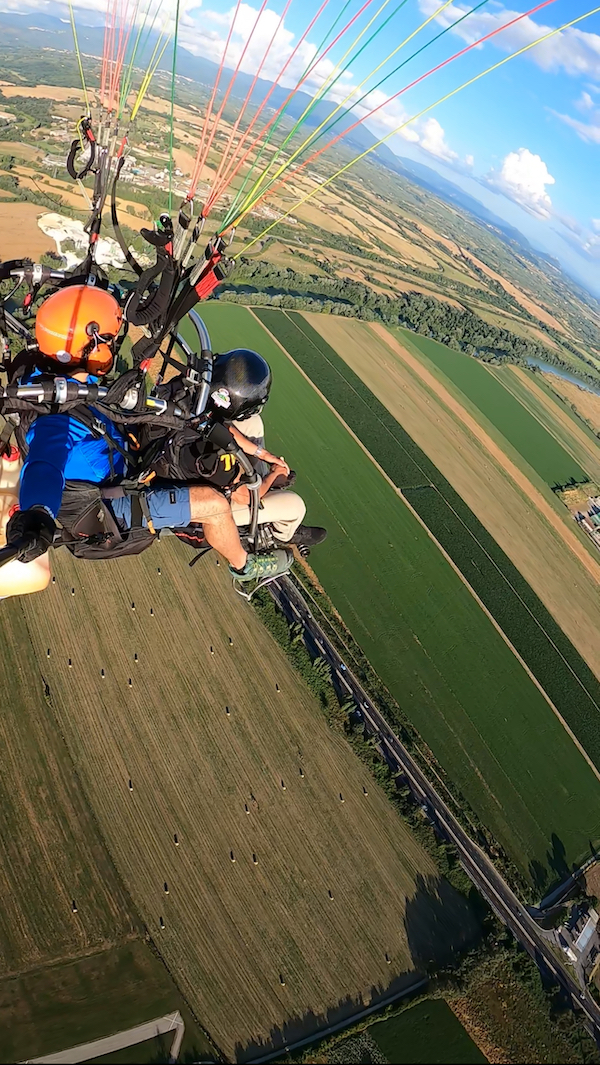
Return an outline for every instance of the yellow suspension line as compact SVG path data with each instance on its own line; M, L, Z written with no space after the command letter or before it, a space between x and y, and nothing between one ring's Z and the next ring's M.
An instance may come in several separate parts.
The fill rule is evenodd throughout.
M312 143L316 141L320 132L354 95L361 90L364 86L388 61L405 47L413 38L455 0L447 0L439 8L416 29L366 76L361 83L351 90L345 98L321 123L294 152L271 176L269 180L269 187L273 185L281 174L287 170L298 156ZM267 176L268 167L251 191L252 197L246 204L242 218L252 208L259 198L254 195L260 188ZM320 98L322 98L322 93L320 89ZM307 107L304 114L310 109ZM299 119L296 128L302 119Z
M74 13L72 5L72 0L69 0L69 11L76 55L82 86L86 110L86 114L90 115L90 107L88 94L85 79L81 55L76 28Z
M600 12L600 5L593 9L567 22L514 52L486 69L411 117L341 168L301 199L280 218L276 220L245 246L234 258L246 253L252 245L265 237L275 226L283 221L306 202L374 150L415 121L438 106L447 101L464 89L472 85L488 74L498 69L511 60L525 53L539 44L549 39L589 17ZM247 211L243 212L231 224L232 229L237 226Z

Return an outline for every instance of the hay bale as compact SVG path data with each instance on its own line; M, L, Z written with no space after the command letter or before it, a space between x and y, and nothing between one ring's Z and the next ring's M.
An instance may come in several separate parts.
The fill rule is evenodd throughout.
M73 914L78 912L77 904L76 906L76 900L73 899L72 902L71 906Z
M179 846L179 842L177 833L175 833L173 838L175 846Z
M163 886L165 894L169 894L169 892L168 883L165 881Z

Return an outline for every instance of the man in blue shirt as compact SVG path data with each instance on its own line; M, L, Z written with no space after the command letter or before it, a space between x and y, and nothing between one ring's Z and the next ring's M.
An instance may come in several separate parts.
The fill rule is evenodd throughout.
M68 414L38 416L27 436L29 451L22 472L18 512L10 519L6 532L8 545L29 544L19 557L25 562L32 561L46 552L52 543L66 482L75 481L101 486L126 474L126 461L119 451L111 448L105 435L95 436L87 426ZM122 323L119 304L107 291L74 284L53 294L40 309L36 319L36 337L40 352L61 364L62 371L71 370L72 379L87 381L92 372L107 373L113 358L113 343ZM243 583L280 575L291 567L293 555L289 549L279 549L266 554L250 554L243 549L227 496L209 485L193 485L148 491L145 496L151 521L155 529L202 523L206 541L226 558L235 579ZM96 415L122 450L126 450L125 440L112 423ZM115 501L111 508L122 524L128 519L127 500ZM258 448L248 440L249 453L253 455ZM267 453L264 458L279 461Z

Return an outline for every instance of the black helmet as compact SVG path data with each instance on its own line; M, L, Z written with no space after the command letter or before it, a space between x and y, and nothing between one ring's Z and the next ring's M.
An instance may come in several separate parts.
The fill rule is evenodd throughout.
M269 366L263 357L255 351L243 348L239 348L217 356L214 361L210 397L210 406L215 414L229 421L243 420L261 411L268 398L272 379Z

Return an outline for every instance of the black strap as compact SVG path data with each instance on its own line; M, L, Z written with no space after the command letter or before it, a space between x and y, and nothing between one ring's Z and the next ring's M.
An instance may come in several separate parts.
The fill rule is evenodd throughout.
M125 157L122 155L118 162L111 190L111 219L116 239L124 255L126 260L136 274L141 277L144 271L131 252L128 246L119 224L116 195L118 182L120 174L125 162Z
M124 447L112 436L104 422L102 422L96 417L91 409L83 406L73 408L68 411L68 415L83 424L92 434L97 439L105 439L109 452L109 457L111 452L116 451L129 463L131 459L130 452Z
M10 441L13 435L15 429L15 425L7 419L0 435L0 456L9 455L11 448Z
M80 126L82 137L80 141L79 136L72 141L66 163L66 167L69 174L73 180L81 180L91 171L94 165L96 153L96 142L91 129L91 123L90 119L82 119ZM83 166L81 170L77 170L75 161L78 154L81 149L81 140L85 137L86 144L83 148L90 147L90 157L87 163Z

